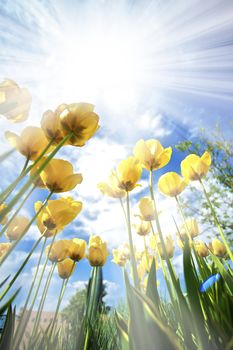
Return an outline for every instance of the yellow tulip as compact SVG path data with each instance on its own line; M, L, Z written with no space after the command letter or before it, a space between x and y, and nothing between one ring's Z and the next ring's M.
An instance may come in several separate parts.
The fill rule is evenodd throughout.
M152 250L157 250L157 245L159 242L159 238L157 233L156 235L154 235L150 236L149 241L149 245Z
M142 289L142 290L146 291L147 289L148 280L148 276L147 274L141 282L140 285Z
M71 163L67 161L60 159L52 159L41 172L40 176L47 188L56 193L65 192L69 191L75 188L78 183L79 185L82 181L82 174L73 174L73 167Z
M57 263L58 273L60 277L60 278L65 279L69 278L72 274L74 272L75 266L75 262L71 259L67 258L62 261Z
M190 237L193 238L199 235L199 229L198 224L195 218L189 218L191 219L186 219L184 224L182 224L179 228L179 234L182 240L184 240L187 235L187 230L188 232Z
M42 209L37 217L37 224L40 231L47 237L49 237L63 230L65 226L75 219L82 209L82 203L78 201L74 201L71 197L63 197L53 200L49 200L46 206L42 208ZM37 201L34 206L37 213L42 206L42 202Z
M36 127L31 126L27 127L22 131L20 136L12 132L8 131L5 132L5 136L12 146L15 148L23 155L27 158L31 160L35 160L42 152L46 147L48 145L48 141L45 136L44 133L41 128L37 127ZM49 153L49 149L48 152L46 153Z
M70 251L70 241L68 240L61 240L54 242L51 248L50 252L49 253L50 246L49 244L46 248L46 254L47 254L50 261L55 262L59 262L69 257Z
M121 161L117 168L116 175L118 180L118 184L119 188L120 188L128 192L128 191L132 191L137 185L137 181L141 178L142 168L138 160L134 157L130 157L126 159L122 161Z
M144 252L141 259L140 264L145 271L148 272L150 271L151 265L153 261L153 259L154 259L156 258L155 257L151 255L147 252L144 251ZM157 261L155 260L155 262L157 266Z
M121 198L125 196L126 194L125 190L119 188L119 183L117 178L115 172L112 172L107 181L108 182L99 183L97 186L104 195L115 198Z
M42 157L33 167L30 172L30 176L32 179L32 177L39 169L45 161L46 159L46 157ZM42 180L41 175L40 177L40 173L36 178L32 181L35 186L42 189L46 189L46 186Z
M225 246L221 241L217 239L213 239L211 243L209 244L209 248L213 254L219 257L224 257L226 255L227 251L226 247Z
M47 110L43 115L41 121L41 127L45 134L45 135L49 141L53 140L53 144L55 145L59 143L64 137L64 135L61 129L60 117L57 111L54 112L50 110Z
M1 260L5 255L11 247L12 244L10 243L0 243L0 262Z
M144 251L142 250L136 250L135 255L135 259L138 261L140 261L142 258Z
M134 154L137 159L141 162L142 166L148 170L154 170L159 169L167 165L170 160L172 152L172 148L170 147L164 149L163 147L158 140L152 139L145 141L141 138L136 144L134 148Z
M142 220L138 217L136 217L133 224L132 225L138 235L143 236L148 235L150 233L151 229L150 223L146 221Z
M174 251L175 247L173 238L171 236L167 236L164 243L165 243L165 246L167 254L169 258L172 258L174 254ZM160 255L163 260L167 259L165 257L165 255L162 246L163 245L159 242L158 241L157 247Z
M89 242L88 255L87 257L91 266L103 266L106 262L108 254L106 243L102 241L102 239L98 236L91 236Z
M159 191L163 194L167 196L174 197L178 196L185 188L186 187L188 183L187 180L184 179L180 177L177 173L173 172L169 172L167 173L166 173L159 178L158 185Z
M28 118L28 116L31 104L31 96L29 92L26 88L20 88L13 80L7 79L0 84L0 115L6 116L6 118L14 123L22 122Z
M139 280L140 280L141 282L144 277L146 273L146 270L145 269L141 264L140 262L137 266L137 271Z
M195 241L195 248L197 252L200 257L207 257L209 254L209 250L205 243L201 241Z
M200 157L194 154L191 154L186 157L181 163L181 172L184 177L190 181L200 180L202 178L206 175L208 171L211 164L211 157L210 153L206 152L204 152L204 154Z
M9 225L7 229L5 234L6 236L10 241L17 240L19 239L28 225L29 223L29 219L23 216L19 215L15 217Z
M148 197L144 197L140 199L138 206L139 210L139 214L140 218L144 221L150 221L155 220L155 211L154 202Z
M5 225L7 223L8 219L6 215L1 219L0 223L1 225ZM5 203L1 203L0 206L0 215L3 209L4 210L6 207L7 209L7 205Z
M121 245L116 249L114 249L112 250L113 258L114 259L111 261L120 266L125 266L130 257L130 254L129 245L126 243Z
M85 257L86 247L86 241L82 239L75 238L70 241L70 249L69 258L73 260L74 261L79 261Z
M181 239L178 233L177 235L177 243L180 249L184 249L184 240ZM190 250L192 248L193 242L193 241L189 239L189 244Z
M68 135L71 131L73 133L72 137L68 140L68 144L75 146L83 146L95 133L99 127L98 123L99 121L99 116L93 112L94 108L94 105L87 103L74 103L69 105L63 104L58 107L56 111L60 118L61 128L64 135Z

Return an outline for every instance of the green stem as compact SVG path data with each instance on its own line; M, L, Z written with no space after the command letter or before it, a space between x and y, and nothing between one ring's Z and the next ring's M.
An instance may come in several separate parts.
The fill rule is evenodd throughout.
M72 132L66 136L57 146L54 150L45 160L41 165L30 178L24 185L21 189L12 200L11 200L6 208L2 210L2 212L0 215L0 222L4 217L14 206L21 198L24 193L29 187L37 178L41 172L47 165L54 156L66 142L66 141L70 139L73 134Z
M0 233L0 237L2 236L9 226L13 220L17 215L27 200L35 189L36 187L36 185L33 185L33 186L16 210L12 217L8 220L6 224L3 228Z
M41 317L41 316L43 309L46 298L47 293L50 285L53 273L56 266L56 262L52 264L51 267L44 289L41 300L39 306L36 318L34 325L34 327L32 333L32 337L35 336L36 336L38 329Z
M144 248L146 256L148 269L150 269L149 262L149 258L148 251L146 243L146 238L147 237L143 236L144 246Z
M15 241L13 245L12 243L11 249L9 249L7 253L3 256L0 262L0 267L3 263L11 253L16 246L21 240L27 232L34 221L40 213L41 211L46 205L51 196L52 196L53 192L51 191L48 195L47 197L38 211L33 217L29 223L23 231L21 235L18 240Z
M133 243L131 227L130 215L130 211L129 194L127 190L126 203L127 201L127 219L128 235L130 251L132 268L133 274L134 286L139 289L140 289L140 285L137 270L137 268L135 256Z
M0 156L0 162L4 161L9 156L16 151L14 148L10 150L8 151L7 151Z
M17 185L32 169L40 160L46 153L51 146L53 142L53 140L51 140L42 152L39 157L35 160L33 164L31 164L27 169L27 167L29 160L28 158L27 158L23 169L19 176L13 181L13 183L8 186L0 195L0 201L2 201L6 199L10 195ZM26 168L25 166L26 164Z
M37 241L34 245L30 252L27 256L27 257L22 264L15 275L11 281L8 285L7 287L0 296L0 300L2 300L4 296L5 296L16 280L25 266L29 260L31 256L39 244L42 238L43 238L43 234Z
M231 260L233 261L233 255L228 244L222 229L216 214L214 207L213 207L208 194L203 183L201 179L199 180L203 190L205 196L210 208L212 215L214 219L214 221L219 231L219 232L224 244L225 244L227 251Z
M119 198L122 210L123 210L124 216L126 222L127 228L128 226L128 222L126 213L123 203L122 198Z
M36 271L33 278L30 289L28 293L27 298L24 304L22 312L20 316L20 318L21 322L19 323L15 333L14 336L14 342L18 342L17 341L19 337L19 334L21 335L22 326L24 326L24 319L26 310L34 287L39 270L40 265L43 254L47 240L47 237L45 237L37 265ZM21 337L20 338L21 340Z
M59 296L54 317L51 328L50 335L52 336L53 331L55 326L58 314L60 307L64 294L66 288L68 283L69 278L63 280Z

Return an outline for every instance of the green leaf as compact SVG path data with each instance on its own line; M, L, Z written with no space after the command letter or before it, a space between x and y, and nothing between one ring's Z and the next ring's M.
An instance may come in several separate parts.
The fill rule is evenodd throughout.
M12 309L11 304L8 308L6 319L3 331L1 336L0 343L0 350L9 350L11 349L14 331L15 315L15 307L12 313Z

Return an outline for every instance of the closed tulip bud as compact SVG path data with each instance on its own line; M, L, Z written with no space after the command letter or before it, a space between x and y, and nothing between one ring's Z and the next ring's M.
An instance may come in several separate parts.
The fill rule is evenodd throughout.
M137 271L139 280L140 280L141 282L144 277L146 273L146 271L144 267L140 262L137 266Z
M192 238L198 236L199 232L198 224L195 218L193 218L185 220L185 223L180 226L179 229L179 233L181 237L182 240L184 240L187 235Z
M147 252L144 251L144 252L141 259L140 264L147 273L149 273L153 259L155 259L155 257L151 255ZM156 264L158 263L155 260Z
M12 244L10 243L0 243L0 262L1 260L9 250L10 249Z
M45 233L44 234L47 238L59 232L64 229L64 227L74 220L80 212L82 208L82 203L78 201L74 201L71 197L65 197L54 200L49 200L46 206L43 207L36 219L38 227L41 233ZM38 212L42 207L43 203L39 201L35 203L35 211Z
M75 262L71 259L67 258L62 261L57 263L58 273L60 277L60 278L65 279L69 278L72 274L74 272L75 266Z
M197 252L200 257L207 257L209 254L209 250L205 243L201 241L195 241L195 248Z
M202 178L206 175L208 171L211 164L211 156L208 152L204 152L204 154L200 157L194 154L191 154L186 157L181 163L181 172L184 177L190 181L200 180Z
M66 142L71 145L80 147L85 145L86 141L88 141L96 132L99 128L99 117L94 111L94 105L87 103L75 103L71 104L63 104L59 106L55 112L59 117L62 131L65 136L72 132L72 137Z
M115 172L113 171L109 177L107 182L104 183L104 182L98 184L97 186L103 194L113 198L121 198L125 196L126 195L126 191L120 188L119 187L119 183Z
M213 254L219 257L224 257L226 255L227 251L225 246L221 241L217 239L213 239L211 243L209 244L209 248Z
M64 137L64 135L61 129L60 117L57 111L54 112L50 110L47 110L43 115L41 121L41 127L44 132L46 137L49 141L53 141L54 145L58 144Z
M173 238L171 236L167 236L165 240L165 246L167 254L169 258L172 258L174 254L174 251L175 247ZM158 250L161 257L164 261L166 259L162 246L163 245L159 242L157 245Z
M159 238L157 233L156 235L154 235L150 236L149 241L149 245L152 250L157 250L157 245L159 242Z
M150 221L155 220L155 211L154 202L148 197L144 197L140 199L138 206L139 210L139 214L140 218L144 221Z
M132 225L138 235L143 236L148 235L150 233L151 229L150 223L146 221L141 220L139 217L136 217L134 220L134 224Z
M2 115L12 122L17 123L25 121L28 117L29 112L31 104L31 96L29 92L26 88L20 88L13 80L7 79L0 84L0 115Z
M125 266L126 262L127 264L127 259L125 257L119 249L113 249L112 252L113 257L112 262L118 265L119 266Z
M141 176L142 170L142 168L138 160L134 157L130 157L120 162L117 168L116 175L118 180L118 184L119 188L124 190L128 192L128 191L132 191L137 185L137 183Z
M167 148L164 149L163 147L158 140L152 139L145 141L141 138L136 144L134 148L134 153L135 157L139 160L144 168L148 170L154 170L159 169L167 165L170 160L172 152L172 148L171 147Z
M158 183L158 187L160 192L164 195L171 197L175 197L177 196L184 190L188 183L188 181L180 177L177 173L173 172L168 172L160 177Z
M106 262L108 254L106 243L102 241L102 239L98 236L91 236L89 242L88 254L87 257L91 266L103 266Z
M58 241L53 243L51 250L49 244L46 248L46 254L47 254L50 261L55 262L59 262L69 257L70 251L70 241L68 240L60 240ZM49 253L49 249L50 251Z
M72 164L70 162L60 159L51 159L42 172L41 170L40 176L42 180L48 189L56 193L66 192L71 190L75 188L78 183L79 185L82 181L82 175L74 173Z
M1 219L0 223L1 225L5 225L6 224L8 220L7 215L3 215L5 216ZM5 203L1 203L0 206L0 215L2 211L7 208L7 205Z
M41 128L29 126L30 127L27 127L22 131L20 136L12 132L8 131L5 132L5 136L12 146L19 152L28 159L33 160L35 160L44 150L48 144L48 141L45 136L44 133ZM51 149L47 151L48 154L51 150Z
M12 220L7 229L5 234L6 236L10 241L17 240L21 237L27 227L29 223L29 219L23 216L19 215Z
M70 251L69 256L72 260L77 261L79 261L85 257L86 247L86 241L82 239L74 238L74 239L70 241Z

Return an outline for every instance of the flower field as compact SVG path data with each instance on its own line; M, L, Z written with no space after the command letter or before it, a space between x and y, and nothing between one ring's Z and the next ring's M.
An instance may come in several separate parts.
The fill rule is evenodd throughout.
M23 243L35 223L40 236L28 250L22 263L17 268L17 272L0 281L0 315L5 317L0 336L0 350L35 349L123 349L146 349L229 350L233 348L233 274L232 269L233 255L231 241L225 232L215 206L210 197L206 178L214 165L212 160L214 152L207 149L202 152L188 152L180 163L180 173L173 171L165 172L158 177L156 173L170 163L174 146L165 148L157 139L140 139L132 148L128 157L120 161L105 179L95 185L102 195L109 197L121 207L125 225L125 240L111 250L101 235L92 235L87 239L80 238L75 231L72 238L66 239L58 237L64 229L81 216L84 203L72 197L72 191L85 180L81 173L76 173L73 163L58 157L58 151L70 146L77 151L82 148L99 132L101 118L95 111L95 106L89 103L59 104L54 111L44 111L40 126L25 126L18 134L7 130L3 136L12 148L0 156L1 162L10 161L14 151L24 159L24 165L13 180L0 193L0 220L1 226L0 269L8 267L9 260L18 245ZM0 114L12 124L26 121L30 112L31 98L30 92L12 80L6 79L0 85ZM61 305L65 298L71 276L85 259L91 268L91 275L87 276L88 284L82 297L83 305L77 309L73 306L69 311L74 313L74 324L58 321L62 311ZM187 189L194 184L198 188L199 195L205 200L215 233L207 243L201 239L198 219L187 215L182 199ZM122 271L125 289L124 306L108 307L103 303L105 266L108 258ZM178 214L173 220L176 235L165 235L161 226L158 194L170 199ZM56 301L56 308L45 329L41 327L42 315L53 275L60 277L60 287L53 296ZM19 310L16 301L24 287L16 288L16 283L37 250L36 263L33 275L29 276L26 295L24 299L19 323L16 317ZM29 219L21 213L22 208L42 190L46 193L45 201L34 200L34 213ZM182 276L177 273L173 260L178 251L182 258ZM137 197L136 205L134 194L142 185L149 195ZM35 315L30 333L26 335L31 314ZM160 282L166 290L166 296L159 287ZM226 177L231 185L233 180Z

